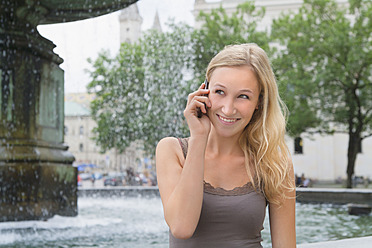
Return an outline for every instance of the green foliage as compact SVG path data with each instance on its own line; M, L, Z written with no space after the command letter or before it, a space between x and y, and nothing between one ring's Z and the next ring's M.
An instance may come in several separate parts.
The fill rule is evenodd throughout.
M263 19L265 12L264 8L258 10L251 1L246 3L240 4L232 15L228 14L222 7L210 11L210 13L200 12L198 20L202 22L201 28L194 31L194 43L195 55L194 66L195 78L198 78L198 81L203 81L205 76L205 72L209 62L214 55L215 55L227 45L246 43L255 43L268 51L268 36L266 31L257 31L257 24Z
M88 91L96 94L96 98L91 105L93 117L98 126L94 129L96 142L103 152L114 147L122 151L136 140L142 140L146 152L152 155L157 142L165 136L188 136L187 125L183 117L183 111L185 107L188 94L199 86L203 80L205 69L211 58L227 44L254 42L264 47L268 47L267 32L256 32L257 22L263 19L264 10L258 10L250 3L246 3L239 6L234 15L227 15L223 9L213 10L211 14L201 13L199 19L205 22L200 30L195 30L184 24L169 24L170 31L166 33L159 33L155 31L150 31L136 44L123 44L118 55L113 58L103 51L96 60L91 62L93 69L90 73L92 80L88 87Z
M347 171L347 187L351 188L357 154L363 139L372 135L372 41L371 37L372 25L372 1L350 0L349 9L341 7L331 0L305 0L303 5L298 14L290 14L282 16L272 24L272 37L281 43L286 48L279 53L277 58L274 62L279 81L280 87L290 111L289 128L292 135L296 136L303 132L323 132L328 133L343 132L349 135Z
M372 12L371 1L351 0L349 9L338 6L334 1L326 0L305 0L303 6L297 15L293 13L281 16L278 20L274 21L272 29L272 38L287 48L280 51L274 63L281 91L290 110L289 128L293 136L309 130L328 133L343 132L355 135L361 139L372 135L372 91L371 76L372 68L371 64L372 60L371 20Z
M188 131L183 116L183 112L186 102L188 90L188 81L190 77L189 67L192 59L191 44L191 28L185 25L179 25L169 24L170 31L166 33L159 33L153 30L149 31L138 43L134 44L123 43L119 53L114 59L104 52L100 54L96 61L92 62L93 69L90 73L92 80L88 87L88 91L96 94L96 98L91 104L93 117L98 125L94 130L96 143L101 147L102 151L115 147L122 151L134 141L139 140L143 141L145 151L152 156L157 142L165 136L186 136Z

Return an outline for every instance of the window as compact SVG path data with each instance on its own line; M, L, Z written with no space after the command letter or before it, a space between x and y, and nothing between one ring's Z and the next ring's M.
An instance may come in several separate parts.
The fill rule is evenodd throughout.
M82 135L84 134L84 127L82 126L80 126L79 130L79 134Z
M79 151L82 152L83 152L84 148L82 143L80 143L79 146Z
M294 140L294 153L297 154L303 154L303 141L301 137L296 137Z

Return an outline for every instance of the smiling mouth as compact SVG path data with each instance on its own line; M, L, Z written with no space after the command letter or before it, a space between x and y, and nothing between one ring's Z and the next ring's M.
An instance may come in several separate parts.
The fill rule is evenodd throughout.
M217 114L218 118L223 122L225 123L232 124L238 121L239 120L241 119L239 118L226 118L221 116Z

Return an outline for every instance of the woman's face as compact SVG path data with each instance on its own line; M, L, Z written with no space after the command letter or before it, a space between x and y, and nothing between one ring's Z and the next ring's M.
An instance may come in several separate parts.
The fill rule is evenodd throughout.
M259 93L260 95L258 81L254 73L249 66L242 66L238 67L220 67L215 69L211 76L209 85L210 91L209 97L212 106L208 111L208 115L214 127L219 134L225 137L240 135L251 119L254 112L258 105Z

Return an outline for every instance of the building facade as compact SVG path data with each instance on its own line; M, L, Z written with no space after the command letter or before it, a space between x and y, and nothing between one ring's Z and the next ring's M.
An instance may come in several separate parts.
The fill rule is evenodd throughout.
M121 11L119 16L120 28L120 43L126 42L127 43L135 43L141 36L141 27L143 20L144 19L140 16L137 4L133 4L128 7L122 10Z
M131 167L137 172L141 172L145 169L152 168L149 160L145 158L142 150L138 149L139 143L131 146L124 152L120 153L117 149L112 149L104 153L100 153L100 148L96 146L94 139L93 141L94 134L92 129L96 127L96 123L91 116L89 105L90 105L90 101L94 99L94 95L83 93L73 93L65 95L65 113L64 136L64 141L69 147L69 151L74 155L75 159L74 166L78 167L84 164L89 172L95 171L104 173L109 172L122 172Z
M140 14L137 4L135 3L121 11L119 16L120 28L120 43L124 43L124 42L132 44L136 42L141 38L142 32L142 27L143 19ZM162 31L159 14L157 10L155 15L151 29L156 30L161 33Z

